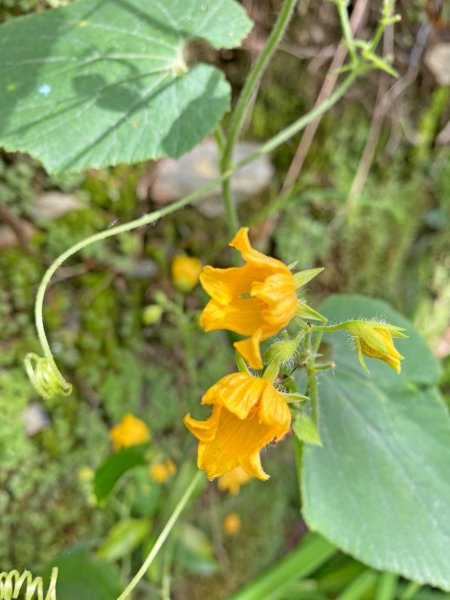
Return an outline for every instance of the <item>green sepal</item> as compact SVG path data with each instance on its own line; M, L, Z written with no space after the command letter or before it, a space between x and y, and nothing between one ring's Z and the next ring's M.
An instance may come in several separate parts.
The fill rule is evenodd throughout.
M280 368L280 360L281 359L277 358L276 359L269 363L262 376L262 380L263 379L270 381L270 384L274 382L278 376Z
M364 371L368 373L370 371L369 370L365 362L361 347L360 342L358 338L355 338L354 340L356 353L359 361Z
M305 303L299 300L296 316L307 321L308 320L317 320L323 322L327 322L327 318L322 315L309 306Z
M289 392L287 393L282 393L283 397L283 398L287 403L302 402L309 400L309 397L296 392Z
M294 274L293 276L295 283L297 289L305 285L325 269L323 268L317 268L313 269L304 270Z
M250 372L247 365L245 361L238 351L236 349L235 354L235 361L239 372L243 373L250 374Z

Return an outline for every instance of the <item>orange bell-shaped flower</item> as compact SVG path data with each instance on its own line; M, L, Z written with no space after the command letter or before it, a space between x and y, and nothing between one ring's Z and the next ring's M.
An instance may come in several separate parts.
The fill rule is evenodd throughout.
M207 391L202 400L202 404L213 405L212 416L205 421L194 420L189 414L183 419L186 426L199 440L198 455L198 467L205 471L210 480L229 472L240 465L250 476L265 480L269 477L262 468L260 458L260 450L272 440L278 441L290 430L291 414L282 394L274 388L269 380L255 377L247 373L234 373L221 379Z
M260 352L260 342L274 335L290 322L297 309L296 285L292 274L287 266L279 260L267 256L253 249L248 239L248 228L241 228L229 244L241 252L246 264L242 266L223 269L206 266L200 276L201 284L211 297L200 318L200 323L206 331L221 329L228 329L249 338L233 344L252 368L261 369L263 365Z

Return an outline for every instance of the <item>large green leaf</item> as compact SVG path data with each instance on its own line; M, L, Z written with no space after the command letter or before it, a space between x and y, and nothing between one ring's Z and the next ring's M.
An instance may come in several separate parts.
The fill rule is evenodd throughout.
M320 431L323 447L305 446L303 472L304 516L310 528L319 532L346 552L375 568L396 572L420 583L428 583L450 591L450 421L448 412L434 386L440 367L410 323L384 303L359 296L334 296L327 300L319 309L334 322L361 317L372 318L376 316L393 324L406 327L410 339L396 340L396 345L405 358L400 376L382 361L367 359L369 375L362 371L349 341L344 334L334 334L325 339L331 343L337 366L336 372L320 378Z
M248 32L251 24L243 9L233 0L81 0L66 7L9 21L0 27L0 142L6 149L28 152L41 160L49 171L78 171L88 167L103 167L123 162L128 163L167 155L174 157L182 155L212 131L229 107L230 87L219 70L209 65L199 64L185 71L183 52L189 42L200 37L216 48L235 47Z

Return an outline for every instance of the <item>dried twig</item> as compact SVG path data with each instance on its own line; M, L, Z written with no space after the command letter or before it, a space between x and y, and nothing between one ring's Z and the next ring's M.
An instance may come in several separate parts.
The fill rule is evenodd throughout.
M285 195L293 186L298 177L319 125L321 121L321 116L308 125L303 134L296 152L287 173L281 193ZM346 46L341 43L337 49L314 106L316 107L323 103L332 93L335 87L339 75L338 72L345 60L348 52ZM360 28L365 18L369 4L369 0L358 0L351 15L350 23L352 32L355 35Z

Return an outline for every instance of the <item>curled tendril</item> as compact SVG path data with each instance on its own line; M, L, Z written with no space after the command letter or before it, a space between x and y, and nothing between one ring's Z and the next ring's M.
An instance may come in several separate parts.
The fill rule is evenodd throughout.
M0 573L0 600L10 600L18 598L21 590L23 594L24 600L44 600L43 579L39 577L34 578L29 570L22 573L14 569L13 571ZM45 600L56 600L56 582L58 574L58 570L56 567L52 569L49 587L46 595ZM24 585L26 586L23 591L22 588Z
M42 398L47 399L52 399L59 395L70 395L72 391L72 385L67 382L63 377L52 360L48 358L40 356L34 353L28 353L25 358L24 362L27 374L35 389Z

